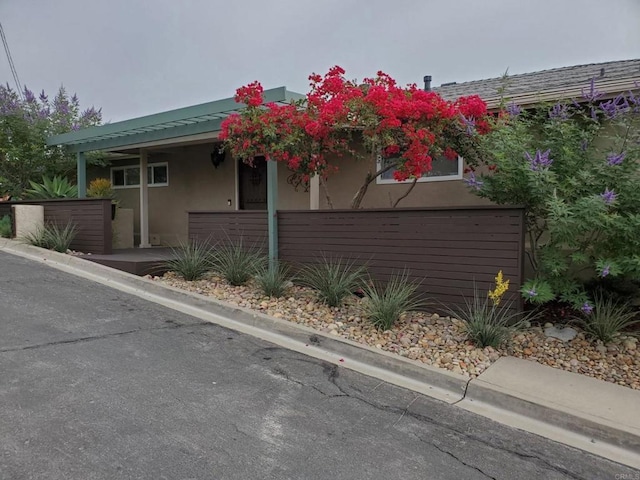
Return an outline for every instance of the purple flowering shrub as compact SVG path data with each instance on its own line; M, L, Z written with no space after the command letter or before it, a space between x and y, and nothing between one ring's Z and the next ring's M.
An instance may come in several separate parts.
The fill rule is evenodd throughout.
M600 94L593 82L584 89L583 97L525 110L516 109L511 102L496 120L493 130L482 138L485 162L493 167L489 173L466 181L473 192L498 204L518 204L526 207L527 241L527 257L534 275L520 288L524 298L532 303L541 304L552 300L567 301L587 315L593 310L593 302L583 285L587 280L615 278L640 281L640 89L610 98Z
M29 187L31 181L40 181L42 177L71 176L75 175L75 156L61 148L46 146L46 140L48 136L64 133L101 123L101 111L91 107L82 111L76 95L69 96L63 86L51 100L43 90L38 96L26 87L21 95L7 85L0 85L0 195L8 194L18 197ZM95 163L100 163L97 157L88 161Z

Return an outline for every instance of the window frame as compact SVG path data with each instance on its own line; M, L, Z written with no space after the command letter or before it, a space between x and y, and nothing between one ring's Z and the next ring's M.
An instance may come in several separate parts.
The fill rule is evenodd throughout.
M464 171L464 158L458 155L458 173L454 175L423 176L418 179L417 183L435 182L442 181L449 181L462 180ZM408 179L403 181L399 181L392 178L390 179L384 179L381 175L376 178L376 184L386 185L393 184L409 184L413 182L413 179ZM379 155L376 160L376 167L378 172L382 167L382 157ZM447 161L453 161L452 159Z
M147 167L151 169L151 176L148 180L148 187L164 187L169 186L169 175L168 162L154 162L152 163L148 163ZM116 166L110 168L110 176L112 188L117 189L125 189L138 188L140 187L140 183L133 185L115 185L114 178L114 171L124 171L124 177L126 183L126 169L139 169L140 165L135 165ZM154 172L154 167L162 167L163 165L166 169L166 182L158 183L153 182Z

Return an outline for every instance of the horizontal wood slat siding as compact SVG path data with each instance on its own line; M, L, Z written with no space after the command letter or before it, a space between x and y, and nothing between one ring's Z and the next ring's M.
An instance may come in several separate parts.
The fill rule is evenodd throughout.
M420 292L436 304L443 303L449 305L463 303L462 295L473 296L474 283L480 291L491 288L498 270L502 270L513 286L511 296L520 306L516 288L523 280L524 218L522 209L489 207L469 209L414 209L331 211L278 211L279 255L282 260L297 263L309 263L324 255L348 259L358 264L365 264L374 279L384 282L393 274L407 269L411 278L420 283Z
M190 240L213 244L230 242L236 243L241 240L245 246L266 249L268 228L266 211L235 211L231 212L188 212L188 232Z
M76 227L77 233L69 248L85 253L100 254L112 254L112 246L111 199L62 199L60 200L44 200L5 202L0 202L0 216L11 213L11 205L44 205L44 219L46 223L52 223L64 228L71 221Z
M524 233L524 211L520 208L495 207L477 208L428 209L282 211L278 212L278 241L279 257L284 261L296 264L312 263L322 256L345 258L359 264L365 264L374 279L384 282L393 274L407 269L411 278L420 283L420 291L436 304L463 304L463 296L473 296L474 285L483 292L490 288L498 271L502 270L513 286L507 296L521 306L517 290L523 279ZM267 242L267 212L189 212L189 233L191 239L221 241L232 240L244 235L245 240Z

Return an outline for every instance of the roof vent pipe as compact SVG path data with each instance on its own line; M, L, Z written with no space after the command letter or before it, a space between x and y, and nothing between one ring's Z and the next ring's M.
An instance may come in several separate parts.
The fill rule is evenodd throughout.
M424 90L427 91L431 91L431 85L432 77L431 75L427 75L423 77L424 85Z

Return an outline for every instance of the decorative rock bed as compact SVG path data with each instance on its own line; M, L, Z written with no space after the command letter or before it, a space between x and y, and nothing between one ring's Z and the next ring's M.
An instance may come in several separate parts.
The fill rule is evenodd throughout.
M305 325L323 332L345 338L470 377L476 377L501 356L509 355L534 361L557 368L586 375L636 389L640 389L640 351L636 337L622 337L607 346L589 339L579 329L576 337L568 342L545 336L543 328L535 326L517 334L501 349L479 348L466 339L461 320L420 312L407 313L391 330L379 331L365 319L361 317L361 299L351 296L341 308L331 308L317 301L313 290L292 285L287 296L278 299L265 297L251 281L247 286L233 287L216 275L209 275L204 280L188 282L170 271L162 277L147 277L157 281L175 287L215 298L242 307L260 311L274 317ZM546 328L553 326L547 323Z

